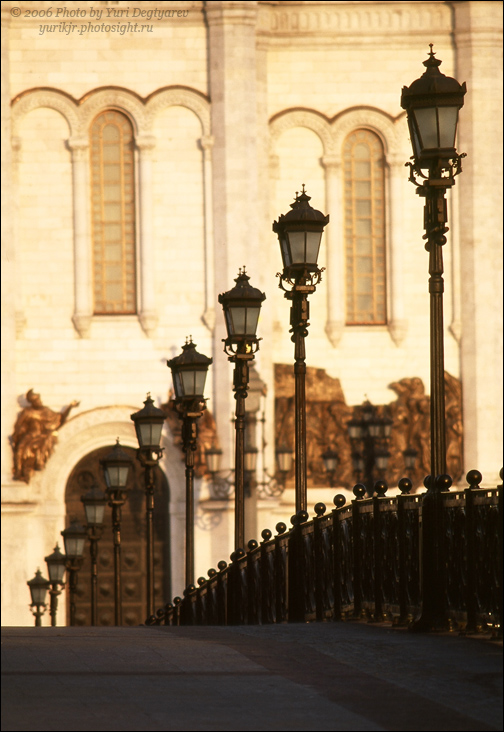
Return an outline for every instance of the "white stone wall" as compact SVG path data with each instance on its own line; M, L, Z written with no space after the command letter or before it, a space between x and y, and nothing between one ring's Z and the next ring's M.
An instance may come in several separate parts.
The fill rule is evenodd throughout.
M461 118L459 149L468 153L463 172L449 196L450 237L445 248L445 369L464 380L465 468L479 467L488 483L494 485L501 462L502 348L501 294L502 180L498 160L502 159L502 4L480 2L211 2L146 2L141 10L177 11L178 17L128 19L129 3L67 2L64 7L87 16L40 20L52 2L26 2L20 18L10 13L17 3L2 2L2 432L3 624L31 624L26 583L53 548L65 519L64 489L73 465L93 448L112 443L118 433L127 445L136 445L129 414L139 408L148 390L158 403L166 401L171 382L165 360L178 354L186 336L192 335L200 351L215 358L207 390L224 454L223 467L233 466L232 371L222 350L224 324L216 296L231 287L240 267L246 265L253 285L267 292L259 327L258 369L267 386L267 464L273 470L273 364L294 362L289 332L289 307L274 277L281 267L279 248L270 224L286 211L304 182L314 207L331 215L321 249L323 280L310 300L311 324L307 341L307 362L340 379L347 403L387 402L396 398L386 385L405 376L420 376L429 391L428 261L423 246L423 210L404 164L411 155L405 118L399 104L401 88L419 77L430 42L443 62L441 71L468 83L468 92ZM138 316L91 316L88 129L93 117L108 106L123 109L133 122L137 145L137 205ZM341 148L347 133L363 125L379 134L386 152L388 326L345 327ZM29 486L12 481L9 437L28 388L41 392L44 403L58 411L75 398L82 402L60 433L59 444L45 471L36 474ZM197 480L196 577L229 556L233 546L233 504L208 501L208 490ZM183 465L167 431L164 467L170 486L173 593L182 593L183 564L181 560L185 518ZM259 501L257 530L290 519L294 498L286 494L281 502ZM152 32L78 31L85 22L153 25ZM48 31L39 26L75 23L77 29Z

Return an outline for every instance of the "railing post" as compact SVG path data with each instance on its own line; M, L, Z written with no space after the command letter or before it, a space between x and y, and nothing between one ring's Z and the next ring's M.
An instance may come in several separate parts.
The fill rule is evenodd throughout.
M467 623L465 632L472 633L476 632L477 626L476 578L475 526L474 515L474 495L473 490L478 488L482 478L481 474L477 471L470 471L467 475L467 480L470 486L464 491L465 499L466 541L467 573L466 602Z
M400 608L399 623L401 625L406 624L408 615L407 608L407 591L408 573L406 563L406 533L407 529L405 513L405 502L412 487L412 481L408 478L403 478L399 481L398 486L401 492L397 499L398 503L398 541L399 563L399 604Z
M361 589L362 575L361 548L361 527L360 502L366 494L366 487L360 483L354 486L353 492L356 497L352 502L352 528L353 550L353 566L354 570L353 577L354 601L354 617L360 617L362 609L362 596Z
M380 502L385 496L388 486L384 480L380 480L375 483L373 497L373 520L374 542L374 620L378 622L383 619L383 573L384 555L381 548L382 519Z
M289 557L291 542L291 531L287 532L287 527L285 523L279 522L276 526L277 535L275 538L275 577L276 599L276 623L284 623L291 620L291 609L289 604L291 577L289 573L289 566L290 562Z
M317 620L324 621L334 618L334 597L333 536L334 538L332 514L324 515L326 508L324 503L319 503L314 506L317 517L313 519L314 529L315 557L316 592L316 606Z
M261 619L263 624L277 623L276 581L277 581L276 573L275 552L276 548L275 539L272 540L272 532L268 529L264 529L261 533L263 541L261 544L261 583L262 587L261 602Z

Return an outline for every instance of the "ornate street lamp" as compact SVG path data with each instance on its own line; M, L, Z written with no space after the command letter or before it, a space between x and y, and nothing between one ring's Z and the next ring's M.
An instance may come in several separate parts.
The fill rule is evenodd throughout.
M442 246L446 243L447 221L446 190L454 185L454 177L461 172L461 160L464 155L457 154L455 143L459 109L463 106L466 85L442 74L439 69L441 61L435 58L430 44L431 51L427 60L423 62L426 72L409 86L402 89L401 106L406 109L413 150L413 162L408 163L410 170L410 179L417 187L417 193L426 199L424 211L425 247L429 254L430 329L431 381L431 480L429 491L436 491L436 478L446 472L443 316L443 292L444 288Z
M149 392L144 403L144 408L130 416L134 422L139 446L137 457L144 469L146 500L147 554L147 618L154 613L154 549L153 524L154 498L154 472L162 456L163 449L160 445L162 430L166 415L161 409L156 408Z
M422 615L415 625L419 629L446 628L448 623L442 595L436 588L442 587L446 560L443 552L442 517L443 510L441 492L451 485L451 479L446 474L446 440L445 417L443 296L444 287L442 246L446 243L447 217L446 191L454 185L454 177L461 172L461 159L465 156L457 153L455 143L459 111L463 105L466 85L442 74L439 69L441 61L435 58L431 43L429 57L424 63L426 72L409 86L402 89L401 106L406 109L413 150L412 162L406 163L410 168L410 179L417 187L417 193L425 199L424 213L425 247L429 254L430 332L430 387L431 473L422 502Z
M46 605L45 598L50 585L49 581L42 577L40 569L37 569L36 574L30 581L27 581L30 591L32 601L30 607L35 609L31 611L35 618L35 627L41 627L41 617L45 611ZM44 610L40 610L43 606Z
M126 501L129 489L127 485L129 471L132 465L132 460L121 447L118 439L113 449L100 463L103 469L107 492L108 504L112 509L112 518L114 545L114 576L115 622L116 626L122 625L121 567L121 508Z
M236 437L235 446L235 550L244 549L245 515L244 507L245 483L245 407L249 378L249 364L260 346L256 333L261 306L266 296L259 290L249 285L249 279L243 267L235 280L236 284L231 290L219 295L218 299L223 308L227 332L227 337L224 341L224 350L230 360L234 365L233 387L236 401L235 420Z
M78 577L78 573L82 565L84 548L86 536L86 529L74 519L71 523L70 526L60 533L63 537L66 559L66 568L69 572L69 588L70 592L69 596L70 608L70 626L75 626L75 615L76 611L75 604L75 595L77 587Z
M325 469L329 476L330 483L330 487L335 487L334 482L336 471L338 467L339 463L339 456L337 452L331 448L327 448L321 456L324 464Z
M369 496L373 496L375 480L384 478L390 456L388 449L392 426L392 420L385 416L379 416L378 408L367 399L362 405L356 408L357 415L347 422L347 428L352 448L352 464L356 482L365 484Z
M103 527L104 513L107 502L107 496L96 484L80 498L83 503L86 516L86 528L88 537L90 541L91 571L91 625L94 626L98 624L97 601L97 568L98 542L102 535Z
M56 617L58 602L58 597L64 587L64 576L66 568L66 557L61 551L57 543L52 554L44 558L47 565L50 585L50 608L51 626L56 627Z
M168 361L167 365L171 369L175 393L174 405L182 422L182 432L183 450L185 455L186 497L186 540L185 563L185 577L186 587L194 583L194 454L196 450L198 437L197 422L206 408L204 396L204 389L207 373L212 360L196 351L196 346L190 337L182 348L182 354Z
M306 368L305 339L308 334L309 318L309 310L308 295L314 292L321 279L322 272L317 263L322 234L325 227L329 221L329 217L314 209L309 204L310 197L305 193L304 184L302 192L291 205L292 210L273 223L273 231L278 235L283 264L283 272L278 274L280 280L279 287L284 290L286 299L291 301L290 319L292 339L295 345L295 464L296 513L307 508L307 464L306 441L306 406L305 383Z

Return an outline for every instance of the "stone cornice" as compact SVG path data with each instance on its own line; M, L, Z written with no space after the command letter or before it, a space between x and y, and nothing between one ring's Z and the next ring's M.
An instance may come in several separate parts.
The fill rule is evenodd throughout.
M335 3L313 2L284 2L273 5L261 3L258 20L258 32L279 38L286 36L306 37L316 34L318 39L330 36L355 36L380 34L388 36L393 34L395 43L397 37L405 34L432 35L434 29L439 29L438 33L448 34L452 26L451 11L448 3L427 1L422 3L400 2L339 2Z

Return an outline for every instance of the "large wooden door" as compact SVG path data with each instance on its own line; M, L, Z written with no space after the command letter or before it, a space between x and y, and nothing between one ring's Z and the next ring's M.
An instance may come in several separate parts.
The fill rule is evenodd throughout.
M138 625L146 620L146 534L144 472L135 455L135 449L122 447L134 461L128 480L130 489L128 499L122 508L121 539L122 603L123 625ZM154 575L155 609L160 608L171 599L168 483L164 474L159 467L156 472L154 520ZM113 449L112 445L92 452L79 461L68 479L66 493L67 526L74 517L85 526L85 514L81 497L95 482L105 491L103 473L99 462ZM103 533L98 545L98 625L110 626L114 624L114 571L111 508L106 506ZM78 585L76 595L76 625L91 625L91 561L88 541L86 545L82 569L78 572ZM68 594L67 590L67 617L69 617Z

